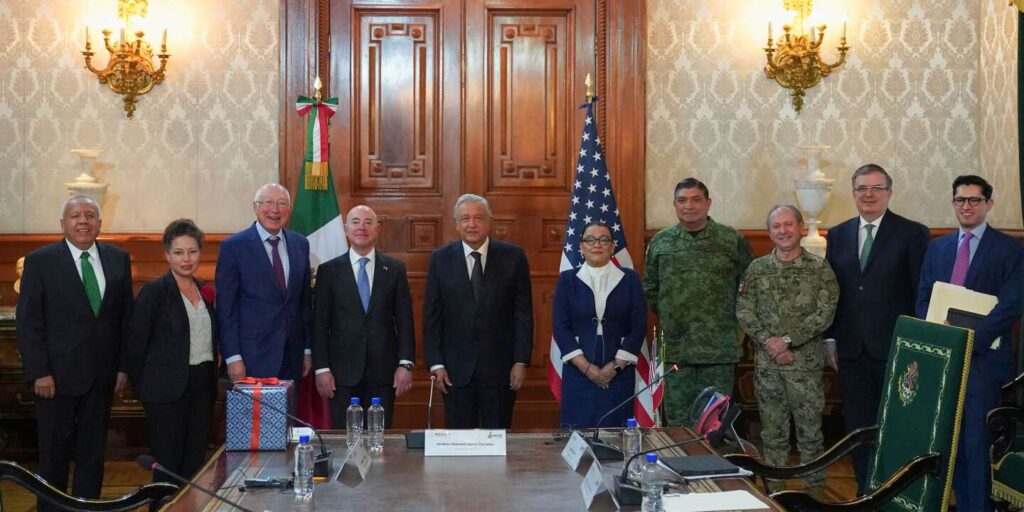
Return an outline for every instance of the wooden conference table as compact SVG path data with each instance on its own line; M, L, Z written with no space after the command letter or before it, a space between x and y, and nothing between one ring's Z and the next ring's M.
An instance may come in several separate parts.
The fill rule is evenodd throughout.
M312 503L295 502L292 490L260 489L241 492L240 488L245 478L289 477L292 470L291 451L267 452L227 452L220 448L192 482L209 488L253 511L385 511L560 511L585 510L580 488L584 476L572 470L560 457L565 440L553 440L551 432L543 433L510 433L507 437L507 457L424 457L423 450L407 450L402 433L386 434L383 454L374 458L366 479L356 484L332 480L316 485ZM186 487L161 510L178 512L235 510L192 488ZM691 492L744 489L770 504L770 500L745 478L728 478L689 483ZM694 437L688 429L663 429L645 434L645 448L666 445ZM346 452L344 435L330 431L323 435L333 453L333 477L338 473ZM708 445L700 442L659 452L665 456L691 455L714 453ZM611 484L611 474L621 472L622 461L603 463L606 483ZM617 432L612 431L602 437L614 442ZM772 510L783 510L772 503Z

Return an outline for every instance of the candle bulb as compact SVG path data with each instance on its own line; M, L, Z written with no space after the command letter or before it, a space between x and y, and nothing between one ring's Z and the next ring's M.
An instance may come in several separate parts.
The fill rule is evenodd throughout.
M166 27L163 31L162 40L162 48L165 49L167 44L167 30Z
M768 23L768 38L769 44L770 44L773 38L773 32L772 23L770 20Z
M842 38L845 40L847 37L847 22L845 18L844 20L843 27Z
M85 37L86 47L89 47L90 43L90 36L89 27L90 26L86 25L85 30Z
M119 38L120 45L122 48L125 44L125 29L121 27L120 32L120 40Z

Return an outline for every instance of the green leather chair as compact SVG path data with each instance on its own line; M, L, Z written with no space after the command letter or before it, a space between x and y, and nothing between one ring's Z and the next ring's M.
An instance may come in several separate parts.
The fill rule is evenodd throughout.
M1024 508L1024 410L1018 405L995 408L988 414L987 422L995 437L991 451L992 494L994 500L1005 508L1019 509ZM1024 386L1024 372L1014 380L1003 387L1004 393L1010 394Z
M974 335L973 331L919 320L904 316L897 321L887 365L886 390L880 402L877 425L852 432L816 460L802 466L784 467L768 466L748 455L727 455L729 460L763 478L796 479L820 471L864 443L874 446L868 470L868 494L851 501L840 503L824 503L800 491L783 491L772 494L773 498L788 511L856 511L879 510L931 512L947 509L949 501L956 451Z

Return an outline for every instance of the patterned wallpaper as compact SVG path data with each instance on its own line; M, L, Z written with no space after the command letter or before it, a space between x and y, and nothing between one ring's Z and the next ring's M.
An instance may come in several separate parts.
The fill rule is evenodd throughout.
M1021 228L1015 123L1016 10L1000 0L864 0L857 2L815 0L815 9L837 14L826 37L826 61L834 60L843 10L848 8L850 57L845 65L807 94L804 109L798 116L790 106L788 92L764 76L764 47L769 17L781 12L782 0L648 0L647 121L647 226L654 229L676 222L669 192L679 179L693 174L708 183L714 203L710 215L739 228L763 228L764 215L774 203L795 201L791 180L805 172L799 145L828 145L821 170L836 181L832 199L821 218L828 227L855 215L848 177L857 166L873 161L887 168L895 179L895 194L890 206L896 211L935 227L956 224L948 200L953 177L970 172L988 177L996 189L997 204L989 216L994 226Z
M139 100L134 120L125 119L122 101L83 67L84 25L101 11L115 17L116 2L109 0L0 0L0 119L0 233L49 233L58 231L59 206L68 195L64 186L81 172L78 157L69 152L76 148L101 148L99 178L110 185L104 207L104 230L110 232L160 232L171 219L190 216L207 232L233 232L252 220L251 197L258 186L278 176L278 0L233 0L214 2L195 0L151 0L149 21L169 25L168 45L171 56L165 81ZM90 26L94 51L101 41L98 25ZM105 49L94 56L94 67L106 64ZM174 16L161 16L160 9L172 7Z

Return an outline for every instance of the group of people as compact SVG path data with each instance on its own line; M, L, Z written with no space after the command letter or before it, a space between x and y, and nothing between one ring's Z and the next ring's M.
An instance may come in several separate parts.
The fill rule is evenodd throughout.
M822 454L823 365L839 370L848 431L875 423L891 336L898 315L925 315L934 282L946 281L1000 297L998 306L978 325L955 475L957 500L967 510L988 510L986 412L999 403L999 386L1014 373L1011 343L992 344L999 337L1007 338L1021 311L1023 244L987 224L986 216L993 203L991 186L979 176L960 176L952 184L952 207L961 228L930 243L928 228L889 211L893 180L882 167L870 163L853 172L852 193L859 215L829 230L824 259L801 248L803 218L794 205L775 206L765 218L774 251L757 259L739 231L710 219L712 201L707 185L692 177L679 182L672 197L679 223L662 230L649 243L643 277L611 261L616 249L611 226L587 224L577 247L586 262L559 275L553 303L553 335L563 359L561 422L574 427L590 427L634 390L634 365L646 336L648 307L657 316L667 361L682 361L685 369L666 378L664 405L668 426L684 425L689 406L704 387L732 390L744 330L755 346L755 389L763 425L764 456L769 464L787 465L790 421L795 422L801 461ZM412 300L404 262L375 250L381 227L374 210L361 204L344 218L349 251L310 270L308 240L287 228L293 202L286 187L268 183L255 192L253 225L223 241L216 265L215 295L195 277L201 258L204 234L190 219L172 221L162 236L169 272L145 285L134 300L129 254L97 240L102 221L99 205L84 196L67 199L60 214L64 239L28 255L16 312L24 375L36 392L41 476L59 489L67 489L69 454L76 453L72 495L97 498L102 484L106 426L113 396L130 381L146 409L154 459L170 470L189 476L200 468L209 432L220 359L233 382L247 377L297 379L314 372L317 393L329 400L334 425L344 425L349 398L381 397L389 427L395 398L411 389L415 350ZM465 193L454 203L453 222L460 239L431 253L422 313L424 360L444 401L448 428L508 428L533 350L533 311L529 264L522 247L490 238L492 211L485 197ZM859 492L865 492L867 452L857 452L854 460ZM632 411L627 406L603 419L600 426L621 426ZM810 489L820 492L823 474L807 478Z
M763 457L771 465L789 466L791 421L794 426L802 464L823 454L822 417L825 399L822 372L825 363L838 371L843 394L843 409L847 431L876 424L893 332L898 315L926 317L934 283L941 281L999 297L997 306L977 324L954 474L954 490L959 511L990 511L989 450L992 439L985 421L986 414L1001 402L1000 386L1014 377L1015 363L1011 348L1012 328L1022 314L1024 244L990 225L985 218L994 204L992 185L977 175L958 176L952 183L951 204L959 229L931 241L928 228L890 211L893 179L880 165L867 164L852 173L851 188L858 215L828 230L825 258L813 255L801 247L803 219L795 205L776 205L766 215L766 225L774 250L752 261L750 248L737 231L712 221L708 214L712 202L706 185L690 177L676 186L674 201L679 223L659 232L649 244L642 284L653 312L657 314L669 361L684 360L684 371L669 376L665 398L668 424L679 425L698 392L708 385L731 391L741 346L736 334L745 332L752 342L755 363L754 384L762 425ZM853 453L859 495L867 492L868 451L864 449ZM824 474L818 473L804 479L809 492L823 497ZM769 489L782 489L785 483L768 480Z

